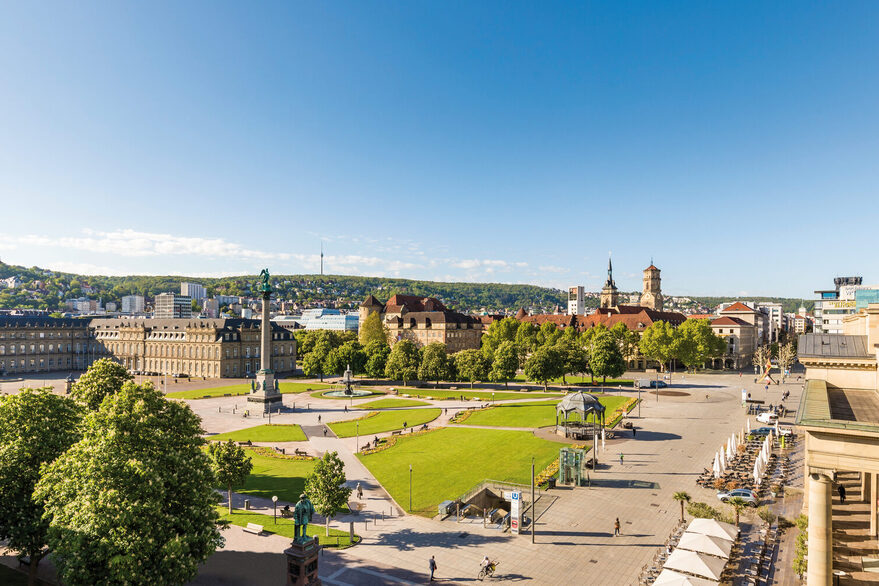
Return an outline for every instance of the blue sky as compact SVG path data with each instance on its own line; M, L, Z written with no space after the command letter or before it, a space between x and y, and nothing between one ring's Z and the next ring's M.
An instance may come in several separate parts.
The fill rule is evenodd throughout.
M618 286L640 290L640 271L655 259L667 294L732 294L810 297L840 274L862 274L867 282L879 281L875 251L879 165L879 4L866 2L831 3L611 2L600 4L452 2L64 3L7 3L0 11L0 216L0 258L7 262L81 272L216 275L254 273L266 265L275 273L317 272L319 244L324 240L327 272L448 280L517 282L598 289L612 249Z

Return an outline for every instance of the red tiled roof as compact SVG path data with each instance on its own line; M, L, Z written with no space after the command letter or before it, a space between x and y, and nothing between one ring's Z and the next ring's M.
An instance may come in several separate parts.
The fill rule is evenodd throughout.
M735 312L746 312L755 313L755 310L740 302L736 302L725 309L720 313Z
M658 268L651 264L645 271L648 270L659 270Z
M742 319L728 316L724 316L715 320L710 324L713 326L753 326Z
M424 311L443 311L447 309L438 299L427 297L422 297L411 295L406 295L396 294L389 299L386 305L385 312L390 313L398 312L401 308L405 307L407 311L413 312Z

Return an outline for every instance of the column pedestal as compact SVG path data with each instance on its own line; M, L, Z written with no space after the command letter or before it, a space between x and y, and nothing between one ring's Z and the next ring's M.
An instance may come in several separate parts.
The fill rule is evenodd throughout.
M832 578L832 504L831 481L827 475L814 473L809 476L808 483L809 500L808 555L807 586L830 586Z
M318 576L318 558L320 549L319 541L316 537L304 543L293 542L284 552L287 558L287 586L318 586L322 583Z
M870 503L870 535L873 537L877 537L877 497L879 497L879 474L871 473L869 476L868 488L867 490Z

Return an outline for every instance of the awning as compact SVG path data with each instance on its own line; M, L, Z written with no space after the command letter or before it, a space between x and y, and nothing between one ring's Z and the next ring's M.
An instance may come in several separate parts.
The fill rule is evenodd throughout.
M690 576L668 569L664 569L658 576L653 583L656 586L713 586L719 583L717 581Z
M687 532L707 535L720 538L729 541L735 541L739 533L738 528L730 524L721 522L711 519L696 518L692 520L686 530Z
M733 546L733 542L720 538L702 534L685 532L681 537L677 547L682 549L711 555L726 559L729 559L731 550Z
M684 572L712 580L719 581L722 573L726 565L726 560L690 551L679 549L675 549L669 556L664 565L664 568Z

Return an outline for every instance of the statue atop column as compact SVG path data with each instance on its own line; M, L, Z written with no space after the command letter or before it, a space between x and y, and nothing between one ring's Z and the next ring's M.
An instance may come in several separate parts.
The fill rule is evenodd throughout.
M270 282L270 276L268 268L264 268L259 275L262 281L260 286L260 290L263 294L264 299L268 293L269 296L273 291Z
M260 367L253 382L253 392L248 397L248 403L260 403L265 413L281 407L282 398L277 386L272 364L272 324L270 320L270 301L273 290L270 281L270 271L266 268L260 272L260 283L257 288L261 292L262 300L262 313L260 323Z

